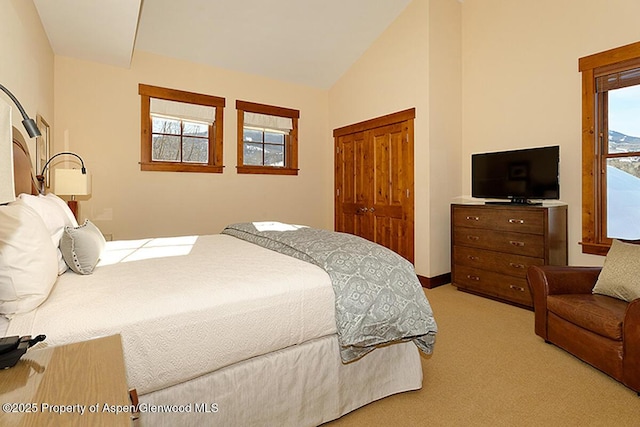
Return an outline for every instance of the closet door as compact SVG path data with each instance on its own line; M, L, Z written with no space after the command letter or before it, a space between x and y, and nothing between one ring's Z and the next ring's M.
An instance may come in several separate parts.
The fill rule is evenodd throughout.
M370 145L368 132L359 132L336 138L336 153L335 176L337 187L335 213L335 223L336 230L357 235L374 241L372 219L370 215L366 215L371 194L371 187L369 169L369 159Z
M413 198L413 148L409 141L410 122L405 122L373 129L371 133L374 166L369 169L373 175L373 191L369 209L373 222L374 241L393 250L413 262L414 253Z
M395 251L412 262L414 261L414 222L413 115L407 120L407 111L334 130L336 155L335 160L335 231L351 233L378 243Z

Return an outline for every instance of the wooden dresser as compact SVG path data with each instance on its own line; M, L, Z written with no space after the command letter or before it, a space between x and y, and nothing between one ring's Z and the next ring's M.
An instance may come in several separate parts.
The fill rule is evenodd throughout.
M547 206L518 206L490 204L452 204L451 209L452 267L452 284L461 290L494 298L528 308L533 308L532 295L526 280L526 271L530 265L567 265L567 206L562 204Z

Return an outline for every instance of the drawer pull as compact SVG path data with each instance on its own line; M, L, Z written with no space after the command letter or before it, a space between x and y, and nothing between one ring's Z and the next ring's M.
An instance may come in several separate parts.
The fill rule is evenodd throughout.
M466 220L468 220L479 221L479 217L475 216L466 216Z
M522 219L509 219L508 222L512 224L524 224L525 221Z
M478 281L480 281L480 278L477 276L471 275L467 275L467 278L471 280Z
M479 257L471 255L470 256L469 254L468 259L474 261L478 261L479 259Z
M522 287L514 285L509 285L510 289L522 292L523 292L526 290Z
M509 263L510 266L514 268L520 269L524 269L526 267L522 264L513 263Z
M525 243L524 242L516 241L509 241L510 244L514 246L520 247L524 247L525 245Z
M479 240L479 236L469 235L467 235L467 239L473 241L477 241Z

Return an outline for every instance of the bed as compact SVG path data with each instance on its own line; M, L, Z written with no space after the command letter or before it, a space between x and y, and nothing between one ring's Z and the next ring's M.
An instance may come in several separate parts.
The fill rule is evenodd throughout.
M347 330L360 321L341 307L364 301L367 294L351 291L350 296L358 294L357 299L339 302L336 281L348 282L342 263L332 270L301 256L276 251L271 237L275 227L289 226L277 223L256 223L214 235L107 242L97 267L89 275L68 271L58 276L43 301L31 310L7 315L0 328L4 335L47 334L47 340L39 345L60 345L112 334L121 334L129 385L138 391L141 411L140 425L159 426L188 425L269 425L314 426L330 421L366 404L389 395L423 387L420 350L430 354L437 330L427 300L405 303L407 316L397 323L411 331L421 322L420 335L410 334L387 343L373 338L393 327L379 323L363 341L346 345ZM37 194L25 141L14 135L14 156L16 193ZM204 404L216 412L183 412L164 408ZM394 301L408 296L384 294L382 311L395 311ZM266 227L248 241L238 237L253 227ZM407 277L400 292L410 294L414 281ZM326 246L315 231L313 247ZM291 251L291 241L276 243ZM349 279L349 286L362 286ZM373 277L378 273L367 266Z

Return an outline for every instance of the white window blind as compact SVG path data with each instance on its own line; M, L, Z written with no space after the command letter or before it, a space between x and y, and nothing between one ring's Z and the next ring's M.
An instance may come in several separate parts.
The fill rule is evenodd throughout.
M293 122L291 118L285 117L268 115L249 112L244 112L244 126L250 126L285 131L290 132L293 128Z
M215 121L215 117L216 111L215 107L199 105L154 98L150 98L150 110L151 114L156 114L160 115L213 124Z

